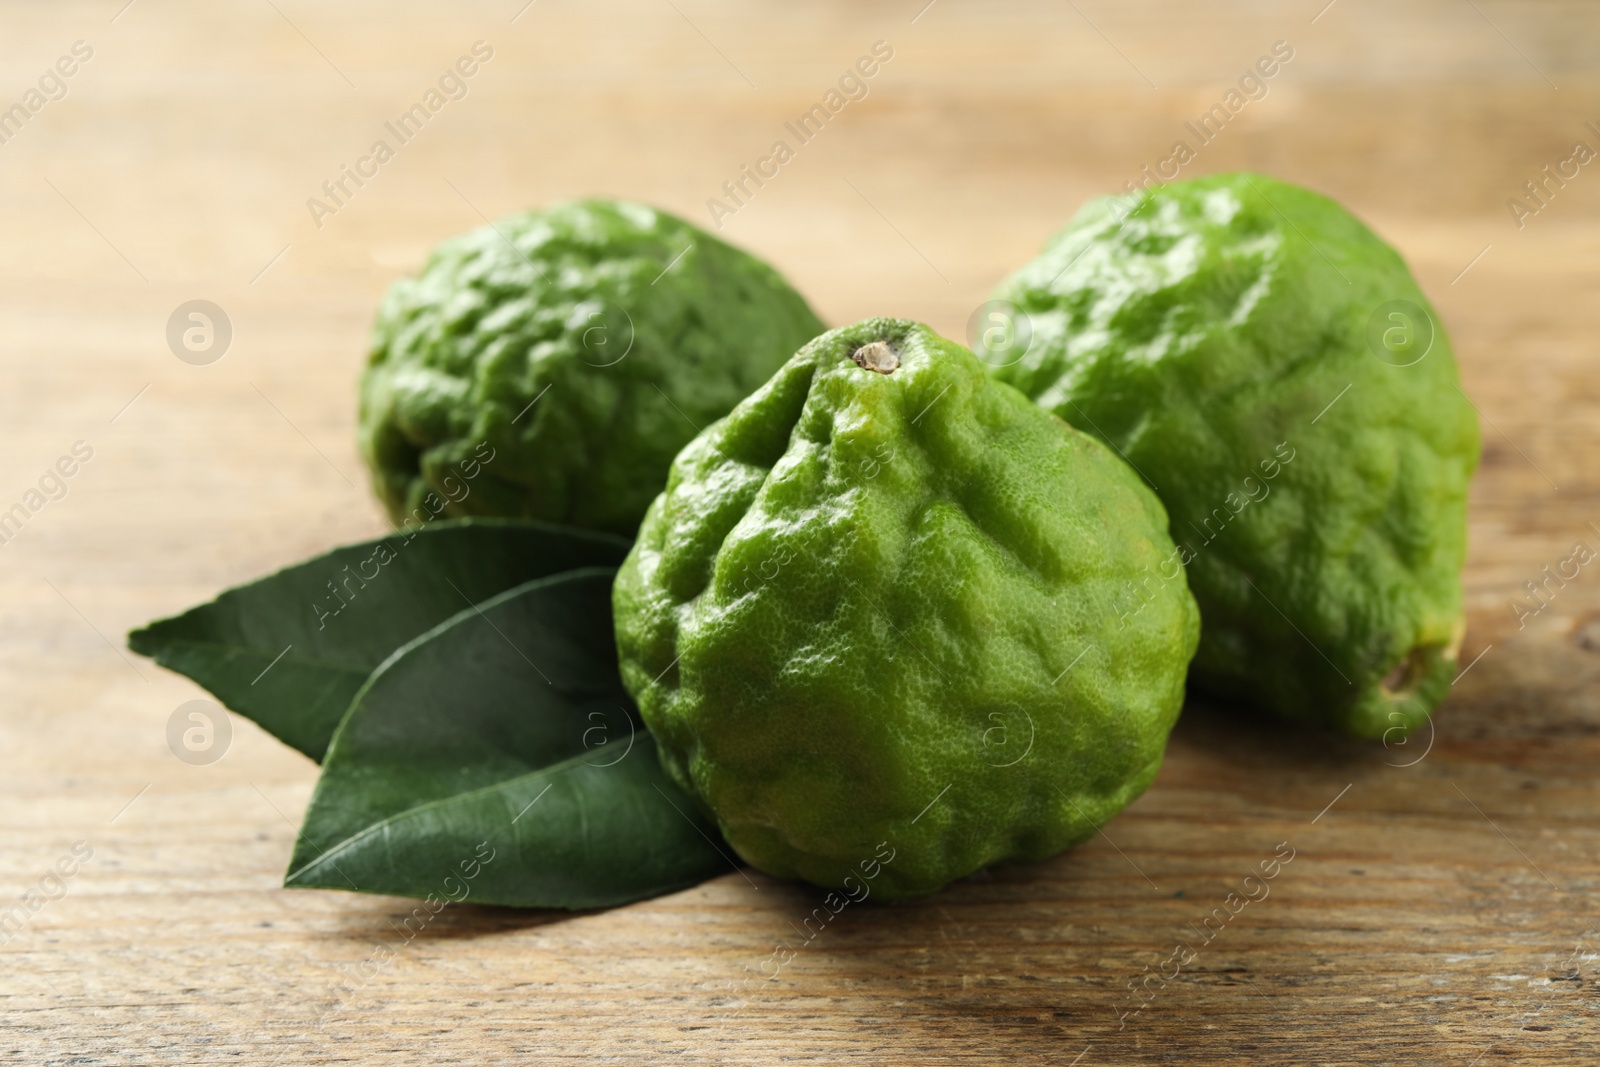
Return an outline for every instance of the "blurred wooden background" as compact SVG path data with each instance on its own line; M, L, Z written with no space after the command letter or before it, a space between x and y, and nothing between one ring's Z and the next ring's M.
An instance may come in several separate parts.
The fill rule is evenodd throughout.
M1600 175L1587 165L1519 228L1505 202L1582 141L1600 150L1600 12L1583 2L1078 3L473 0L464 4L101 1L0 4L0 106L42 104L0 144L0 512L10 508L79 440L94 454L0 551L0 910L32 890L56 896L0 947L0 1055L20 1063L1394 1063L1596 1063L1600 853L1600 576L1586 569L1519 631L1510 600L1581 540L1600 547L1600 396L1594 352L1600 325ZM521 207L589 193L648 199L707 226L706 203L881 40L894 54L841 113L722 227L723 236L775 262L834 324L882 313L921 318L955 338L998 277L1028 259L1084 199L1134 180L1280 40L1294 56L1183 173L1258 168L1336 196L1404 251L1452 332L1487 445L1472 504L1468 656L1485 653L1456 685L1433 740L1387 751L1189 708L1155 788L1086 846L1042 865L994 871L907 906L850 908L771 982L757 968L818 901L814 890L734 874L661 901L579 917L452 907L380 968L402 901L278 888L315 768L241 719L220 763L189 767L166 748L167 717L198 690L121 649L126 629L382 525L353 448L354 386L374 301L437 240ZM306 205L479 40L494 53L425 127L318 228ZM1285 840L1297 858L1176 980L1150 982L1141 1013L1128 987L1159 971L1176 943ZM220 362L190 366L167 349L167 317L192 298L225 308L234 338ZM80 840L93 850L59 894L48 872Z

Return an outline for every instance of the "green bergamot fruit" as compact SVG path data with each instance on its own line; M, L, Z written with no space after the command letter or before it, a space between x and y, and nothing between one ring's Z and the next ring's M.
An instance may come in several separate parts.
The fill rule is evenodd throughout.
M993 863L1042 859L1085 838L1150 785L1180 707L1199 622L1158 500L1110 450L987 377L974 354L913 322L878 318L825 334L803 348L762 388L682 450L664 493L653 503L614 587L621 670L673 778L702 801L741 857L768 873L888 897L924 893ZM1165 575L1139 613L1124 613L1118 601L1128 582L1153 572Z
M1399 737L1426 720L1453 680L1465 625L1461 589L1467 488L1479 454L1478 425L1441 326L1399 255L1339 204L1307 190L1256 174L1230 174L1174 183L1135 196L1094 201L1030 264L999 287L995 297L1013 303L1032 331L1025 355L992 371L1070 423L1112 444L1162 497L1205 624L1192 674L1197 688L1369 738ZM1122 596L1131 608L1144 596L1137 580Z
M648 504L662 490L671 459L698 430L727 412L823 327L804 300L772 268L676 217L637 203L588 199L517 215L450 240L434 251L419 277L395 282L380 306L361 389L360 444L379 495L396 522L473 515L537 518L632 536Z

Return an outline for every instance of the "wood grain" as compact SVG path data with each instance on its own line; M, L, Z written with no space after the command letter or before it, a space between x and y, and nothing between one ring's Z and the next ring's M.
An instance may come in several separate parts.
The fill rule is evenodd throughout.
M58 891L46 873L81 840L94 855L0 950L0 1056L17 1063L1004 1063L1565 1064L1598 1062L1600 578L1586 569L1522 630L1508 602L1577 540L1600 545L1600 390L1593 370L1600 323L1600 177L1585 169L1519 230L1504 202L1600 121L1600 19L1583 3L1246 4L974 2L816 3L633 0L310 5L100 1L0 5L0 105L9 106L79 39L95 53L0 151L1 512L78 440L95 454L0 552L0 751L5 752L0 895ZM1037 866L994 870L912 904L850 906L804 946L795 930L820 894L749 872L639 906L575 917L452 906L407 943L396 930L405 901L278 888L315 768L241 720L223 761L192 768L166 749L167 717L197 690L120 649L127 628L382 525L353 452L353 388L375 299L441 238L520 207L590 192L638 197L708 223L705 202L880 39L895 49L869 89L729 220L722 233L779 265L831 322L903 313L959 338L970 311L1087 198L1132 180L1279 39L1296 56L1185 172L1254 167L1322 189L1350 205L1406 253L1450 328L1487 442L1472 500L1468 656L1486 650L1456 686L1431 738L1388 749L1300 733L1196 703L1187 710L1154 788L1086 846ZM496 51L453 102L319 230L304 203L480 39ZM227 357L207 367L178 362L163 339L171 310L195 297L223 305L236 329ZM1258 900L1204 941L1194 929L1284 842L1295 854ZM1200 947L1182 973L1130 994L1186 937ZM799 951L774 981L761 966L784 941Z

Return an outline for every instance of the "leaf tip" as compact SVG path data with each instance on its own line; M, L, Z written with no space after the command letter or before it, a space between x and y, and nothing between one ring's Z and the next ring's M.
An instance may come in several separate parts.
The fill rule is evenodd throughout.
M153 658L156 646L156 632L157 623L152 623L129 631L126 636L127 646L134 653Z

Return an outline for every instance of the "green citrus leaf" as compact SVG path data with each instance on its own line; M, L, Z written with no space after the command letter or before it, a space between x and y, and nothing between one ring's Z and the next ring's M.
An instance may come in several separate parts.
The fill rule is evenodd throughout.
M335 728L369 674L397 648L470 605L524 582L579 567L617 564L627 552L627 542L611 536L535 522L473 519L437 523L338 549L231 591L173 618L157 621L128 635L130 649L198 682L231 708L314 759L321 759Z
M731 867L714 833L685 794L669 781L620 681L613 636L609 568L589 568L530 582L459 613L401 649L375 672L357 696L332 740L284 884L529 907L588 908L621 904L696 884Z

